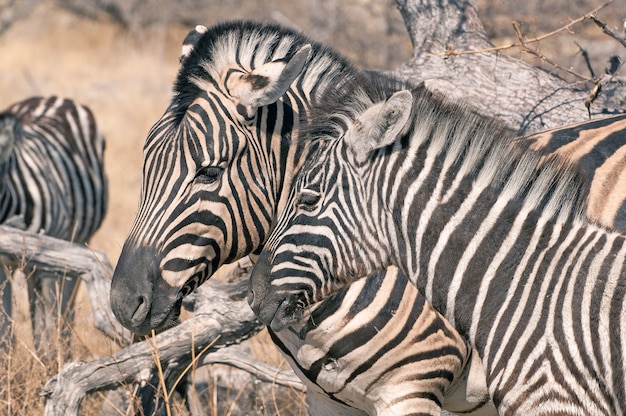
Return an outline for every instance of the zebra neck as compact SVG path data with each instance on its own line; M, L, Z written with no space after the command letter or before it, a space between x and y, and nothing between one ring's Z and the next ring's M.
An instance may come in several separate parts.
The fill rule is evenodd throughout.
M501 188L476 186L472 188L461 186L452 196L442 199L436 195L429 198L414 198L412 207L404 207L403 224L395 224L410 249L399 261L401 266L435 307L477 348L489 371L494 374L503 369L501 360L519 352L513 344L495 350L488 348L499 345L496 339L515 339L519 331L527 331L529 337L537 336L534 342L547 344L556 339L575 339L581 332L606 341L606 345L595 344L597 356L606 368L616 367L611 361L621 356L624 349L623 340L613 335L626 325L623 302L625 295L624 266L626 262L626 247L624 236L581 221L575 213L568 216L555 216L552 210L524 207L524 198L507 198ZM535 334L535 328L547 328L546 333Z
M518 152L501 136L479 126L468 116L468 122L456 119L414 127L399 151L381 151L384 161L369 173L392 180L383 182L371 181L371 192L393 213L388 218L389 235L397 236L390 243L390 251L397 264L440 312L474 343L485 337L495 318L504 325L516 316L526 315L521 297L557 299L583 300L582 292L568 293L574 281L594 287L596 280L611 288L608 299L617 299L613 308L621 311L622 267L625 262L624 236L606 231L584 220L584 181L574 173L554 163L542 163L535 154ZM595 307L607 320L620 321L620 315L608 315L612 309L606 300L596 299ZM539 310L565 307L542 301L537 303ZM570 302L569 308L580 307Z

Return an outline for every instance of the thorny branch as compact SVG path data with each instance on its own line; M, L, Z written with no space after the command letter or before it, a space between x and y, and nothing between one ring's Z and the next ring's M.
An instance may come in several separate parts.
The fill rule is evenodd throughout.
M537 43L564 31L570 32L571 27L587 19L591 19L597 12L614 2L614 0L610 0L605 3L595 8L586 14L555 30L546 34L533 38L526 38L521 34L521 30L518 34L518 41L507 45L497 46L475 50L465 51L459 51L449 50L437 55L443 57L470 54L477 54L502 51L518 47L524 50L526 49L528 44ZM519 22L513 22L514 29L517 31L516 27L519 28Z
M532 54L544 62L550 64L553 68L570 74L584 83L592 83L593 85L589 95L584 103L590 115L590 109L591 105L597 98L602 90L602 86L608 82L621 66L621 62L618 61L618 65L613 65L614 68L607 72L608 76L604 75L598 78L594 73L585 50L579 46L590 70L591 77L585 76L569 68L566 68L529 45L534 44L565 31L571 32L571 28L575 25L585 20L589 19L602 29L604 33L615 39L626 48L626 38L618 34L613 30L604 22L597 17L597 12L614 2L614 0L610 0L580 17L557 29L543 35L532 38L528 38L523 34L520 23L516 21L511 22L516 35L517 41L510 44L489 48L484 48L476 50L462 51L447 50L437 56L447 57L468 54L476 54L502 51L514 48L519 48L521 52Z
M603 30L604 33L613 38L619 42L626 48L626 37L619 34L609 27L606 23L601 20L594 14L588 17L599 27Z
M525 38L521 30L521 25L517 22L513 22L513 27L519 42L518 46L519 46L522 52L529 53L537 57L543 61L548 63L554 67L568 73L573 76L584 81L588 81L590 79L582 75L572 69L566 68L551 59L537 50L528 46L528 42Z

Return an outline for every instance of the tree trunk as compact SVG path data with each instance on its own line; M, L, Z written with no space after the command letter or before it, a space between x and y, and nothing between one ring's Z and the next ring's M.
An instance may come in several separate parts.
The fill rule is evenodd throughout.
M588 83L571 84L544 71L497 51L451 55L446 55L446 51L478 51L494 47L488 39L473 2L466 0L395 0L403 17L413 45L413 57L396 71L401 77L414 82L425 82L430 89L439 91L452 98L465 100L482 114L498 118L521 135L585 120L590 117L585 102L591 92ZM596 117L603 113L614 111L615 104L607 100L608 95L600 95L590 108L591 116ZM606 91L611 91L613 100L626 96L625 86L617 78L607 80Z

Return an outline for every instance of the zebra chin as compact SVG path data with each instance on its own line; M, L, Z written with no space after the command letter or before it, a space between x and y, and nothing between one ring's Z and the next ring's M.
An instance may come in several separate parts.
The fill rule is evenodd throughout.
M297 291L289 292L282 291L279 293L274 292L272 286L265 277L270 271L270 265L268 251L263 251L257 260L250 276L249 281L248 302L251 308L259 320L273 331L278 332L288 327L302 324L306 318L304 313L305 309L304 304L305 293Z
M249 302L253 311L261 322L270 328L273 332L279 332L289 327L299 327L305 322L304 310L299 304L297 296L289 296L275 302L268 302L254 303L254 293L249 297Z

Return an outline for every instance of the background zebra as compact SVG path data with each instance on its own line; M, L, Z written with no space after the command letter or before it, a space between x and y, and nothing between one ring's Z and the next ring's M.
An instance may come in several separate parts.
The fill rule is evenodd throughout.
M112 309L125 326L137 333L146 333L153 328L170 324L177 317L180 298L209 278L220 265L258 250L283 207L295 172L315 150L297 139L300 120L308 115L308 109L329 85L341 89L342 80L357 71L341 57L297 33L276 26L241 22L220 25L210 29L198 27L186 38L172 103L161 119L154 125L146 142L141 204L114 273L111 291ZM404 277L396 277L396 269L387 274L376 274L318 306L307 325L270 335L308 386L309 413L317 415L408 414L418 405L425 414L440 414L442 402L447 409L493 415L493 409L485 400L487 396L481 369L476 370L482 383L468 393L465 388L471 358L464 341L445 320L436 314ZM379 284L398 295L390 301L378 295ZM373 339L381 342L375 349L367 342ZM338 337L328 337L329 331L337 331ZM129 293L138 294L137 299L129 299ZM410 308L398 306L403 300Z
M105 214L107 201L107 187L103 163L104 141L90 109L71 100L55 97L33 97L12 105L0 114L0 222L35 233L42 232L53 237L80 243L88 241L100 225ZM68 316L67 303L77 283L59 276L43 278L41 272L28 278L32 313L35 320L34 332L42 346L48 347L57 328L56 318L61 315ZM8 319L2 319L0 338L7 341L11 306L11 290L2 270L3 304ZM57 291L61 292L61 310L57 310Z
M260 319L277 330L307 317L307 306L325 297L361 275L396 263L438 309L467 337L482 357L491 396L501 414L625 414L625 369L622 357L626 342L622 333L626 320L624 312L626 243L623 235L606 230L583 219L586 185L576 172L553 161L542 162L534 152L522 152L510 146L511 139L499 125L418 88L410 92L385 87L367 92L355 85L353 96L340 98L350 106L338 105L331 96L324 108L328 116L311 129L313 138L322 142L320 153L303 168L287 205L252 273L249 301Z

